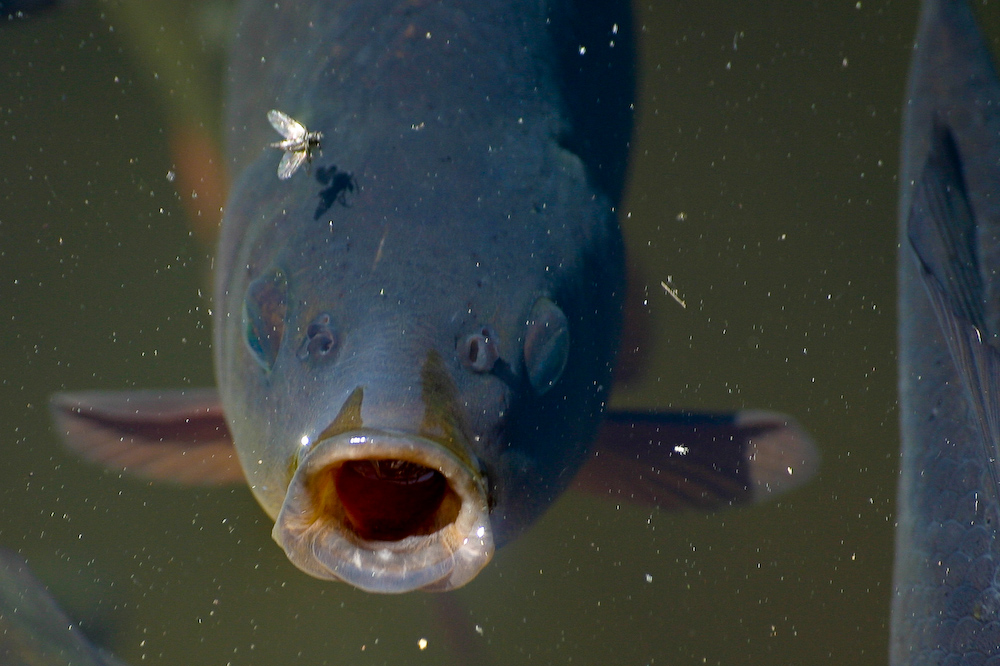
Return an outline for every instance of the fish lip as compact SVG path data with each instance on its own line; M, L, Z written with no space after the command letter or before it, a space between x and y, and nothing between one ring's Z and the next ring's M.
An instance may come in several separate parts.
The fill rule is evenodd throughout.
M457 588L472 580L493 556L494 544L484 477L444 445L416 434L372 429L357 429L318 441L306 454L293 475L273 530L272 535L291 561L304 572L322 579L343 581L368 592L397 593L419 590L444 591ZM324 483L321 479L330 478L347 461L386 459L412 462L442 473L447 482L447 490L461 503L454 520L433 532L408 536L394 541L367 539L358 534L347 519L334 483Z

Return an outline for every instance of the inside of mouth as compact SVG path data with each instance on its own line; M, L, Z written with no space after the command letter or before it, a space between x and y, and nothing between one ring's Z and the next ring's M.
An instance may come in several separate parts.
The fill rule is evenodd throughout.
M461 507L461 500L450 486L445 476L438 471L415 462L398 459L360 459L346 461L328 470L332 493L343 512L342 517L343 525L361 539L371 541L397 541L413 536L429 535L454 522Z

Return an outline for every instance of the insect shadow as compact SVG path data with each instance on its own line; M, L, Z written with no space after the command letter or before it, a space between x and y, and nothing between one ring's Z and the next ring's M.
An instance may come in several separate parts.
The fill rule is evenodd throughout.
M321 184L325 186L319 193L320 202L314 214L314 221L330 209L335 202L347 208L347 194L356 191L356 181L352 174L344 171L339 171L335 164L328 167L321 167L316 170L315 179Z

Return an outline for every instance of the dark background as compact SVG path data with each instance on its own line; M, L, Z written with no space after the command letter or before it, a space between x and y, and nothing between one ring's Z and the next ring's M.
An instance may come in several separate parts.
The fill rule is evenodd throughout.
M895 384L895 214L899 116L917 3L885 0L747 3L720 0L658 1L635 5L641 64L633 159L622 220L639 289L633 303L649 333L644 374L613 395L613 407L728 409L755 407L791 412L813 434L824 456L820 474L810 485L769 505L708 515L653 512L567 495L522 539L504 548L475 582L449 597L469 624L457 633L498 664L883 664L887 651L898 439ZM47 415L46 396L58 389L203 386L212 383L208 282L210 249L196 241L170 173L171 107L184 93L136 51L170 52L170 40L135 43L120 4L81 0L46 14L0 24L0 496L0 545L19 551L90 634L133 665L441 664L457 662L434 595L381 597L310 579L293 568L270 538L271 524L245 488L198 490L158 486L101 471L61 451ZM197 2L179 23L187 51L200 54L189 71L211 83L219 77L226 8ZM669 277L688 305L684 310L658 285ZM982 17L996 25L997 9L979 7ZM202 107L218 109L215 85Z

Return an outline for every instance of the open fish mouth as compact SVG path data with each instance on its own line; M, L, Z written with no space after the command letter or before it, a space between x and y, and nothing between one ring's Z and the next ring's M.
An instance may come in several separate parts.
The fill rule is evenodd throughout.
M347 431L317 442L302 460L292 478L272 534L295 566L318 578L344 581L368 592L400 593L419 589L441 591L457 588L472 580L491 558L494 550L486 490L481 475L443 445L418 435L367 429Z

